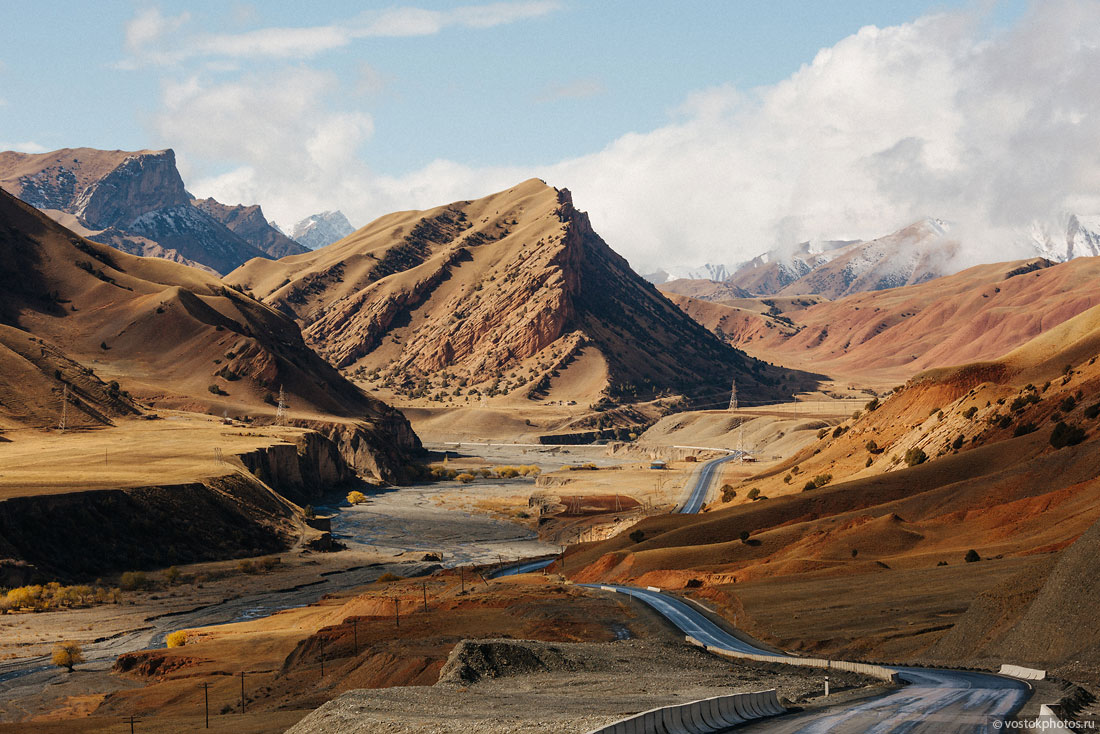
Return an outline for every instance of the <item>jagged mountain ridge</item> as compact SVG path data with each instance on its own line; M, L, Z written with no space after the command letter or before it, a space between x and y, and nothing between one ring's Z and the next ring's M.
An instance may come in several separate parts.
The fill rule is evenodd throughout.
M275 259L292 255L308 252L308 248L288 237L266 219L259 205L246 206L242 205L231 206L219 203L213 197L201 200L191 200L193 205L218 221L253 246Z
M745 395L778 396L781 373L724 345L673 306L597 236L585 214L574 208L569 194L533 178L509 190L474 201L463 201L421 212L401 212L380 218L338 243L316 252L275 261L252 261L226 277L298 319L310 344L337 366L413 397L453 397L456 385L491 394L541 397L566 382L585 381L600 385L595 392L619 396L650 395L667 390L692 395L728 395L729 383L736 376Z
M159 257L187 264L198 264L224 274L251 258L279 256L299 251L266 223L258 209L206 204L200 207L186 190L175 163L173 150L128 152L77 148L38 154L0 152L0 187L42 210L67 227L88 238L134 254ZM236 233L227 223L242 230Z
M339 211L325 211L305 218L295 224L292 230L291 238L310 250L315 250L333 243L354 232L355 228L350 224L343 213Z

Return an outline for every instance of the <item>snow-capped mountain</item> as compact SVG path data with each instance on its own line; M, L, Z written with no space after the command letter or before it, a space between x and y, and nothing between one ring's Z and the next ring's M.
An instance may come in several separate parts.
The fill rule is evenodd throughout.
M699 266L692 267L684 266L671 266L643 276L646 280L657 285L673 280L681 279L698 280L708 280L720 282L728 279L736 267L723 264L706 263Z
M1037 254L1053 261L1062 262L1078 257L1100 256L1100 215L1083 216L1063 212L1058 218L1047 221L1035 221L1023 236L1026 242L1035 248Z
M758 295L789 295L818 294L834 298L858 292L891 288L932 279L955 271L950 266L957 251L957 243L945 238L949 226L941 220L926 218L885 237L867 241L813 240L801 243L792 249L771 251L755 258L737 269L726 282Z
M355 230L341 211L326 211L306 218L298 222L291 230L291 239L313 250L326 246L350 234Z

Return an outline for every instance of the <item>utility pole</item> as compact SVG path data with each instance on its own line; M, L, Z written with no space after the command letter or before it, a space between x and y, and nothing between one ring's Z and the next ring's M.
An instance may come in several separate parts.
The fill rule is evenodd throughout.
M429 609L427 600L426 587L427 585L425 580L423 583L423 597L424 613L428 613Z
M69 400L69 388L66 383L63 390L62 408L61 419L60 418L59 428L61 432L65 432L67 428L67 408Z
M284 425L287 415L287 407L284 387L280 386L277 408L276 417L275 421L277 425Z
M130 715L128 718L128 722L130 727L131 734L134 734L134 728L136 721L134 715Z
M209 704L208 689L209 685L208 681L203 683L204 693L205 724L205 728L209 729Z
M728 410L731 412L737 410L737 399L736 380L734 379L731 384L731 390L730 401Z
M241 682L241 710L242 716L245 712L245 673L243 670L240 674Z
M395 604L395 625L398 629L400 626L399 603L399 598L395 596L394 600Z

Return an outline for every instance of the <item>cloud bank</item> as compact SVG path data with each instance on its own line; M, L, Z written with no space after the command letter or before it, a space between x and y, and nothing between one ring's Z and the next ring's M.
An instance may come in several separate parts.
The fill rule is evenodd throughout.
M285 223L322 209L340 208L358 225L394 209L418 208L483 195L533 175L573 191L577 205L590 212L597 230L640 271L667 265L742 261L771 248L809 239L855 239L884 235L926 215L949 220L974 263L1027 255L1013 249L1015 229L1062 212L1100 213L1100 41L1100 3L1083 0L1055 0L1037 4L1011 28L991 31L980 13L941 13L889 28L866 27L826 49L781 83L759 89L711 88L693 93L657 130L623 135L597 154L528 166L471 168L441 159L400 178L379 175L358 157L358 148L373 134L370 116L342 109L334 84L302 68L220 86L198 82L166 87L159 131L189 157L237 161L233 172L192 182L195 191L231 203L257 201L277 220ZM412 14L374 17L369 27L395 33L432 33L444 20ZM445 22L473 25L504 17L487 10L468 11ZM263 96L276 89L277 101Z

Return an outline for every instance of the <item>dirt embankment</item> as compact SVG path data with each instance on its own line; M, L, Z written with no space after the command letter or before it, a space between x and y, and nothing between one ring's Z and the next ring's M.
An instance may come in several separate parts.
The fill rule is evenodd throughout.
M15 497L0 502L0 557L33 565L32 576L65 579L89 578L116 571L146 569L282 551L294 543L300 535L297 504L319 496L324 489L353 480L357 475L334 442L317 432L305 432L292 443L279 443L245 452L237 457L245 470L235 470L229 457L217 468L220 475L182 483Z

